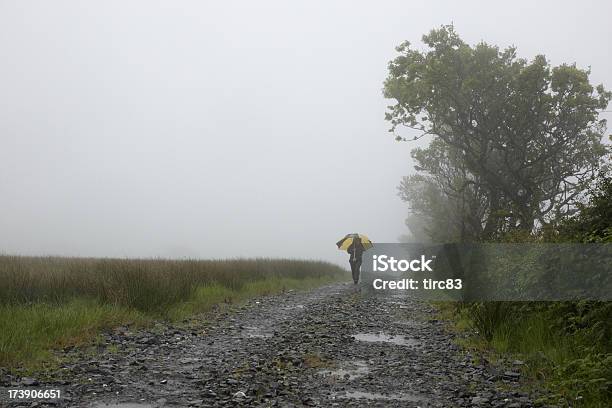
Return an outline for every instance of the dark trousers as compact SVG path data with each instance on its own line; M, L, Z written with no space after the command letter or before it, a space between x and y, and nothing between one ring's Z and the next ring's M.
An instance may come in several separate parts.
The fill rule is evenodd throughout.
M352 275L354 283L357 284L359 280L360 274L360 267L362 263L362 259L354 259L356 260L351 259L349 262L351 267Z

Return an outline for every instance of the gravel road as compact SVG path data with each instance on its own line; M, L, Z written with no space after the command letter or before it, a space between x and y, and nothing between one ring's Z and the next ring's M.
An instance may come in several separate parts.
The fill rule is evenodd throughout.
M134 330L124 326L103 335L97 350L64 350L62 356L66 362L52 379L4 377L2 385L43 388L62 387L67 397L57 406L134 408L157 407L198 407L269 406L292 407L312 406L329 407L500 407L515 408L533 406L530 397L519 390L520 361L503 369L476 363L474 357L462 351L453 341L453 336L436 317L431 306L403 296L398 291L374 296L363 293L351 284L341 283L306 292L290 291L280 295L258 298L239 306L226 307L173 327L160 323L147 330ZM0 400L2 406L45 406L10 402Z

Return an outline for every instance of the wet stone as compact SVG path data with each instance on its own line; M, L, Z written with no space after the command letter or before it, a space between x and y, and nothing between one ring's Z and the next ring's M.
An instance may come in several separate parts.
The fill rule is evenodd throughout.
M279 406L284 407L314 406L321 407L481 407L533 406L531 397L520 392L519 364L506 360L506 367L491 371L490 364L477 365L473 361L484 361L474 352L465 353L455 343L454 335L446 331L432 306L406 296L371 296L351 283L331 284L311 291L291 291L252 300L239 306L223 305L204 315L190 317L181 325L161 322L148 329L124 327L101 334L100 343L118 347L72 347L57 351L63 368L36 377L40 383L37 387L62 385L70 399L66 407L123 408ZM20 386L34 383L34 378L9 377L2 373L0 380L7 377L6 385ZM8 405L1 395L0 406Z
M25 386L35 386L39 384L39 383L36 379L28 377L23 377L21 380L21 384Z
M350 381L357 378L362 377L369 373L370 371L367 364L363 361L352 361L354 362L344 363L341 368L331 369L325 369L320 371L321 375L334 378L336 379Z
M386 394L369 392L359 391L348 391L337 395L338 398L360 399L373 400L384 400L407 401L425 401L428 399L420 396L405 394Z
M360 333L352 336L355 340L359 341L370 342L376 342L391 343L396 345L405 346L415 346L421 344L418 340L406 338L406 337L398 335L390 335L382 333Z
M477 397L479 396L471 398L471 402L472 404L479 405L487 404L489 401L489 399L484 397Z

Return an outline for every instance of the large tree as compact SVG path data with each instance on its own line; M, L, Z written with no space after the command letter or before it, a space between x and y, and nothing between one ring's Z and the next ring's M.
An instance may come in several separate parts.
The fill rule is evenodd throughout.
M532 231L538 223L542 224L573 211L575 203L594 176L607 149L601 142L605 129L605 120L599 120L599 111L606 108L612 95L601 85L594 87L589 80L590 71L565 64L552 68L544 56L538 55L530 61L517 57L514 46L503 50L482 42L473 47L462 41L451 26L444 26L423 36L426 51L414 50L407 41L396 48L399 55L389 63L389 74L384 85L384 96L395 100L385 117L392 125L391 130L400 141L428 136L439 143L413 154L420 169L435 186L455 200L468 200L482 199L484 207L479 209L480 237L488 238L505 228ZM447 183L450 173L444 166L450 166L455 173L451 184ZM411 129L412 136L401 135L401 127Z

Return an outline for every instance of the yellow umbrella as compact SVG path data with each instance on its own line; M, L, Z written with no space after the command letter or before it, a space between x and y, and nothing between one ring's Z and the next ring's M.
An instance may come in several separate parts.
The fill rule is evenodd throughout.
M343 238L339 241L336 244L339 250L346 251L353 242L357 240L360 241L365 251L366 250L373 247L373 243L371 241L366 235L362 234L352 233L353 234L348 234Z

